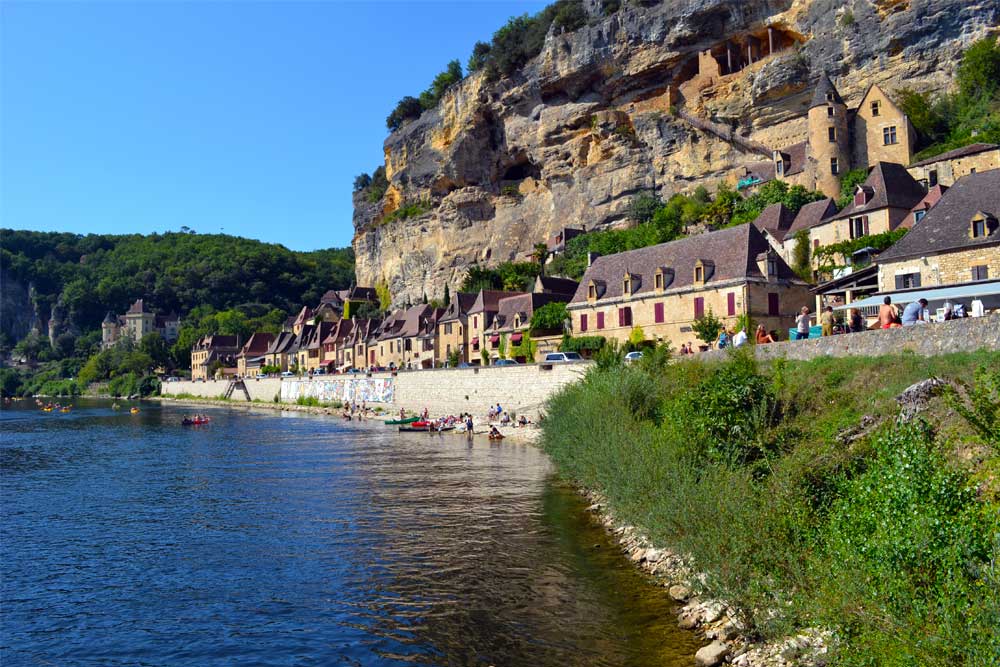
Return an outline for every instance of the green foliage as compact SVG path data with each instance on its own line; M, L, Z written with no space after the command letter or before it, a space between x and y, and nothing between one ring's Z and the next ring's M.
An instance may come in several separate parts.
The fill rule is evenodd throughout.
M662 200L654 193L642 193L632 198L628 208L628 218L637 224L642 224L651 221L657 210L663 206Z
M399 100L396 106L386 119L386 126L390 131L394 131L400 128L406 121L418 118L424 110L420 100L411 96L405 96Z
M396 209L382 219L382 224L400 220L404 220L413 217L417 217L427 212L432 208L431 203L427 200L422 201L405 201Z
M559 347L559 351L568 352L588 353L597 351L603 348L608 340L601 336L579 336L575 337L565 334Z
M372 180L370 175L366 173L362 173L355 177L353 184L353 192L359 192L370 186Z
M826 274L845 265L839 262L844 262L857 251L863 248L870 247L878 251L884 250L894 244L906 234L908 230L903 228L872 235L863 236L816 248L814 254L818 264L818 272Z
M897 91L900 107L908 115L919 134L918 151L913 160L918 161L976 142L1000 142L1000 54L1000 48L994 35L973 43L964 53L957 72L958 92L946 93L934 97L907 89Z
M515 198L520 199L522 195L521 194L518 186L514 184L509 184L501 187L500 191L501 195Z
M847 27L851 26L855 24L855 19L854 15L852 11L849 10L840 16L839 22L842 27Z
M490 45L481 41L477 41L473 48L467 64L467 69L470 74L479 71L487 65L490 49Z
M618 10L621 6L621 0L601 0L601 11L603 16L609 16Z
M646 337L644 331L640 326L636 325L631 330L628 339L628 344L634 349L636 349L646 341Z
M371 181L368 187L366 198L369 203L378 203L382 198L388 188L389 183L385 175L385 167L381 165L372 173Z
M774 204L781 203L794 214L804 205L825 198L822 193L815 191L809 191L800 185L789 186L785 181L773 180L764 184L753 194L745 199L735 201L731 218L729 224L734 226L754 221L766 207Z
M462 69L458 60L452 60L448 64L445 70L437 75L428 89L421 93L419 100L421 105L425 110L434 108L448 89L454 84L461 81L463 77Z
M792 268L801 279L811 281L811 254L809 234L808 230L800 229L794 236L795 244L793 248L792 259Z
M841 180L841 194L837 201L838 208L843 209L852 203L857 186L861 185L867 180L868 174L868 169L864 167L851 170L842 175Z
M450 305L451 301L450 289L449 285L445 284L444 293L442 305L446 308Z
M531 322L531 327L532 331L562 331L565 322L569 317L567 310L567 304L563 302L550 302L538 308L532 313Z
M508 338L507 334L502 334L499 341L498 350L498 355L499 359L508 359Z
M16 370L9 368L0 368L0 397L5 398L20 396L22 388L22 381L20 375Z
M488 351L485 346L480 350L481 364L483 366L488 366L490 361L490 355Z
M698 338L705 343L710 345L715 343L723 327L723 323L719 318L715 316L711 308L692 323L692 329Z
M384 312L388 310L392 301L391 294L387 283L384 279L377 282L375 288L380 310Z
M976 370L972 385L962 378L955 380L956 386L947 387L946 393L953 408L973 429L982 440L996 447L1000 447L1000 367L990 367L983 365Z
M478 69L485 69L491 78L511 75L540 53L550 26L554 24L558 30L573 31L585 25L588 19L582 0L558 0L534 16L526 14L510 18L506 24L495 32L488 48L474 47L473 56ZM470 58L470 72L474 61Z
M281 370L280 366L274 365L263 365L260 369L260 373L263 375L273 375L280 374Z
M455 349L450 352L448 356L448 361L449 367L453 368L457 367L460 362L460 355L459 350Z
M594 353L593 358L598 369L606 371L621 368L624 364L624 359L626 352L625 348L621 345L617 339L607 339L606 343Z
M1000 651L1000 585L996 565L1000 552L999 506L974 489L968 470L957 468L950 444L968 436L938 401L923 413L948 425L950 436L942 438L921 424L895 425L897 393L927 376L969 377L974 367L1000 368L1000 354L993 352L930 358L913 355L786 362L757 367L749 355L734 354L721 361L688 360L646 369L642 363L590 370L582 381L566 387L549 402L542 443L565 479L602 493L618 521L637 526L652 542L689 555L703 578L704 595L728 600L749 633L773 640L812 627L832 629L837 639L828 662L853 667L993 666ZM848 444L840 439L846 427L856 427L863 414L885 420L885 426ZM985 450L983 465L997 465L996 450Z
M487 268L476 265L470 266L460 288L461 292L476 292L483 290L529 291L540 272L540 266L533 262L504 262L493 268Z
M517 345L510 345L509 356L515 359L522 358L526 364L534 362L537 345L526 331Z

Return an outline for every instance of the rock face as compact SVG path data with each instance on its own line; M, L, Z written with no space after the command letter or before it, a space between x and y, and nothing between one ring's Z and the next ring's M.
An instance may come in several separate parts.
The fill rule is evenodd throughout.
M779 147L804 138L803 115L820 72L829 73L848 104L857 102L869 84L877 83L890 92L899 88L942 89L950 84L959 52L1000 22L1000 4L989 0L688 0L656 3L626 3L610 17L601 17L594 2L584 3L594 14L591 24L571 33L548 35L542 53L516 74L491 83L478 73L450 89L438 106L391 134L384 143L386 176L391 184L380 202L371 205L362 192L355 199L354 236L358 284L387 283L396 303L441 295L447 283L454 291L472 262L492 263L526 257L535 246L566 225L602 228L626 223L626 208L634 194L652 190L665 197L703 184L711 189L749 162L766 159L756 147ZM752 62L728 76L706 76L717 61L728 70L726 45ZM383 220L403 203L427 204L428 212L407 219ZM740 141L692 125L692 116L729 129Z

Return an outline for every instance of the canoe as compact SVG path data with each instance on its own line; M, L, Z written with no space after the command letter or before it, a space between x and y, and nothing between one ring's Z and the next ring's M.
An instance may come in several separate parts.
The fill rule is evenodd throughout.
M186 418L182 420L182 425L188 426L195 425L202 425L210 423L210 418L198 419L188 419Z
M420 426L407 425L398 427L399 432L439 432L439 429L426 425ZM455 430L455 425L441 427L440 432L447 432Z
M386 420L384 423L387 425L404 425L411 424L418 421L420 418L416 416L403 419L396 419Z

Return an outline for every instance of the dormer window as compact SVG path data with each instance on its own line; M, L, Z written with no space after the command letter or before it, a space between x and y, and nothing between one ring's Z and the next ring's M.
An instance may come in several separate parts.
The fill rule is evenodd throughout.
M696 261L694 269L694 285L700 285L704 284L710 280L714 269L714 263L708 260L700 259Z
M768 256L767 261L767 275L769 279L777 277L778 273L778 267L776 258L772 256Z
M632 283L631 278L629 274L625 274L623 281L623 295L630 295L632 288Z
M776 175L782 176L784 172L784 161L780 158L776 160L775 165Z
M864 206L867 202L867 193L863 187L859 187L855 194L854 198L854 202L855 206Z
M663 290L663 276L661 272L657 272L654 277L654 289L659 290Z
M827 92L826 95L826 100L831 103L834 101L834 96L833 92Z
M592 281L588 288L588 300L592 301L596 300L597 296L597 291L596 286Z
M997 220L992 216L980 211L975 214L971 221L970 234L971 238L984 238L992 233L997 227Z
M880 101L872 101L870 106L871 112L872 117L878 117L880 114Z
M704 284L704 267L700 266L696 266L694 270L694 282L697 284Z

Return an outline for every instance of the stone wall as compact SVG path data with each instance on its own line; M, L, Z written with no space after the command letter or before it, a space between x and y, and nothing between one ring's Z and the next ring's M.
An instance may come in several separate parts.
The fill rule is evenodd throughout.
M227 390L230 384L229 380L210 380L202 382L189 381L171 382L163 382L161 394L166 395L173 395L186 394L206 398L220 398ZM281 378L261 378L259 379L246 379L245 384L252 400L273 402L275 396L279 396L281 392ZM246 401L244 393L238 391L233 393L232 400L239 401Z
M987 317L971 318L886 330L879 330L798 341L786 341L754 347L757 358L763 360L782 358L793 360L808 360L819 357L877 356L905 352L909 352L924 356L929 356L986 349L995 351L1000 349L1000 311ZM700 359L725 357L726 351L716 350L695 355Z
M919 273L921 278L921 284L924 288L969 282L973 279L972 266L986 266L990 280L1000 275L1000 246L983 246L916 258L905 259L894 262L879 263L879 283L880 291L891 292L895 290L895 277L902 274Z

